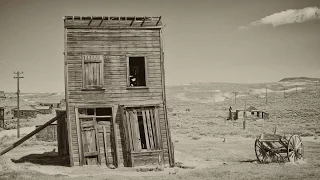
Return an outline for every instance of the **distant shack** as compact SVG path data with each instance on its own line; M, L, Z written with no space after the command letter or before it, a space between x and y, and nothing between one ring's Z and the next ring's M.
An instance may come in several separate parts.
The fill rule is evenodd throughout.
M61 108L61 100L51 100L49 101L43 101L39 102L39 105L42 106L48 106L52 108Z
M19 108L20 118L25 118L23 119L32 118L36 118L37 116L38 111L34 107L27 105L23 106L22 106ZM17 118L18 116L18 110L19 109L15 108L11 111L13 111L13 117Z
M229 115L228 119L232 120L243 119L244 117L244 116L249 119L269 119L269 113L263 110L259 110L256 108L252 106L251 106L246 109L247 110L242 109L232 110L230 111L229 109Z
M49 106L34 106L34 107L38 112L40 114L51 114L52 112L52 108Z

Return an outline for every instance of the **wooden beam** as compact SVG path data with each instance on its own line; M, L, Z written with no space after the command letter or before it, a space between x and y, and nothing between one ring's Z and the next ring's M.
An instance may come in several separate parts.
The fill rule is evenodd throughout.
M91 18L88 24L89 27L93 19L93 16L91 16Z
M76 129L77 135L78 147L80 166L82 166L84 164L83 159L84 159L83 156L82 141L81 130L80 123L78 115L78 109L79 108L75 107L75 111ZM71 143L73 142L68 142Z
M70 167L74 166L73 152L72 145L72 134L71 129L72 131L71 125L72 127L71 122L69 114L69 98L68 91L69 93L68 82L68 73L67 52L67 28L64 28L64 63L65 61L64 69L65 87L65 98L66 102L67 124L67 129L69 152Z
M116 162L116 166L119 167L120 163L119 149L118 145L119 147L118 143L116 122L116 116L118 108L118 106L114 106L112 109L113 116L112 121L113 128L114 138L115 146Z
M104 147L105 156L106 162L106 164L109 168L109 159L108 152L107 139L107 135L105 126L103 126L103 133Z
M163 45L163 41L162 30L160 30L160 56L161 74L162 90L163 106L165 117L165 124L167 139L167 143L169 154L169 163L171 167L173 167L175 166L175 162L173 154L174 154L173 149L172 149L170 128L168 120L167 110L166 101L165 83L165 79L164 62L164 56ZM159 22L161 18L161 16L160 15Z
M161 16L160 16L156 24L157 27L158 25L161 20Z
M65 113L61 113L61 114L55 117L49 121L39 127L33 131L22 138L20 139L12 145L8 147L2 151L0 152L0 156L4 155L4 154L18 146L30 138L34 135L39 132L45 128L49 125L57 120L58 120L65 116Z
M140 26L142 27L146 19L146 17L145 17L142 22Z
M99 27L100 27L104 20L104 17L102 17L102 19L100 23L99 22Z
M96 146L98 154L97 157L98 155L98 162L100 166L101 164L101 156L100 149L99 136L99 132L97 128L97 122L95 117L93 121L94 121L94 127L95 131L93 132L95 132L96 142Z
M131 27L132 25L136 19L135 15L131 23L130 24Z

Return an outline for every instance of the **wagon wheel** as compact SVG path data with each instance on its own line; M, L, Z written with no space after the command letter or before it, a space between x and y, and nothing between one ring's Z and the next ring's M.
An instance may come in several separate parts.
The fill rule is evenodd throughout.
M255 150L256 156L259 162L261 163L265 163L270 155L268 149L264 146L262 142L260 142L258 138L257 138L255 142Z
M303 159L304 153L304 149L301 138L297 135L292 135L294 136L291 136L288 142L287 153L289 162L295 162L295 161Z

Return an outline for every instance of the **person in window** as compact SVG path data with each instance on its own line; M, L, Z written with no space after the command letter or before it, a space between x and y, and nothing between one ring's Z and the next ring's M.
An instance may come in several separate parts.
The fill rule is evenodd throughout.
M131 69L130 74L130 86L132 87L133 86L137 86L137 69L135 68L131 68L130 71Z

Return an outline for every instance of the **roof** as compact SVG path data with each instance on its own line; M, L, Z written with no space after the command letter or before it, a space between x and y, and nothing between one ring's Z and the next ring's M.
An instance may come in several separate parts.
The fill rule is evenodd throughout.
M251 106L246 109L247 111L258 110L258 109L252 106Z
M154 17L132 16L66 16L63 18L65 27L70 28L88 28L92 27L99 28L120 28L118 27L125 28L152 28L150 27L157 28L162 28L161 16Z
M25 105L18 108L20 109L18 110L23 111L36 111L38 110L33 107L28 105ZM12 109L14 110L18 109L16 108Z
M57 115L53 114L38 114L37 117L34 122L36 126L42 125L49 121ZM57 121L54 121L54 122L50 124L55 125L57 124Z
M50 106L34 106L35 109L40 110L49 110L50 108Z
M7 98L5 99L0 99L0 107L17 107L17 98ZM31 103L26 101L20 100L20 104L21 106L26 105L32 104Z
M48 104L58 104L62 101L61 100L51 99L46 99L48 100L43 99L41 100L36 101L39 103Z

